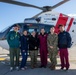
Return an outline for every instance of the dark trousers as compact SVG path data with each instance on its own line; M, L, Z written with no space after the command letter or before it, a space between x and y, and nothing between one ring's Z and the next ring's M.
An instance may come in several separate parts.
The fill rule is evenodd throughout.
M61 67L64 68L64 67L69 68L69 60L68 53L68 49L66 48L64 49L60 49L60 57L61 63Z
M41 66L46 66L47 64L47 51L43 49L43 51L41 48L40 52L40 56L41 62Z
M19 59L20 49L18 48L10 48L10 66L13 67L14 67L14 62L15 64L15 66L19 66ZM16 63L14 60L14 56L16 59Z
M22 55L22 59L20 68L24 68L26 65L27 58L28 54L27 52L21 52Z

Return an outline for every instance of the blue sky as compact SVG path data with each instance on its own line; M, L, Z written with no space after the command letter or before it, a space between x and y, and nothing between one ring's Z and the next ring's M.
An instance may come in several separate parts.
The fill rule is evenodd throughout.
M10 4L0 2L0 31L9 26L15 23L19 23L24 21L25 18L29 18L35 15L40 12L41 12L41 10L29 7L24 7ZM74 15L73 14L75 15L76 13L76 0L70 0L70 1L54 9L54 11L59 12L66 14ZM63 0L17 0L15 1L25 2L30 4L34 4L34 5L42 7L43 6L52 6L61 1Z

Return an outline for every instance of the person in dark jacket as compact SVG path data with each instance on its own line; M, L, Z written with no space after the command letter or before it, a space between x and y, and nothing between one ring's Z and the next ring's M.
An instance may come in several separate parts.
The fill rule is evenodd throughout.
M45 69L47 65L47 52L48 54L47 45L47 34L45 33L45 29L43 28L42 27L40 35L38 36L39 38L39 43L40 41L39 45L40 49L40 54L41 64L40 68L44 67Z
M15 25L13 29L14 30L9 32L7 37L7 41L9 45L10 55L10 67L11 65L10 69L11 71L15 68L13 67L16 65L16 69L19 70L19 60L20 48L19 50L20 44L20 35L18 31L19 30L19 26L17 25ZM14 64L14 58L16 55L16 64L15 65Z
M28 54L28 38L26 29L23 33L23 36L21 36L21 53L22 57L21 66L20 65L21 70L25 70L27 68L26 65L27 58Z
M59 32L58 37L58 45L60 53L61 67L62 71L63 70L65 66L66 68L66 70L68 70L70 65L69 62L68 52L68 48L72 47L71 46L71 37L69 33L64 30L64 25L59 25L60 34Z
M31 36L29 38L29 52L31 59L31 68L33 68L37 67L37 59L38 51L39 41L37 35L36 37L36 32L34 30L31 34Z

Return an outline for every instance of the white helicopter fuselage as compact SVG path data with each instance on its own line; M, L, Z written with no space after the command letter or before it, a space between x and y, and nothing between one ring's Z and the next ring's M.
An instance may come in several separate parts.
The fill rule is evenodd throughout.
M41 21L40 22L44 24L54 25L56 29L57 34L58 32L58 25L61 24L65 25L65 31L67 31L71 34L73 46L76 44L76 19L69 16L65 15L61 13L59 13L52 11L48 11L50 12L46 12L38 16L41 17Z
M58 33L58 25L61 24L65 25L65 31L67 31L71 34L73 46L76 44L76 38L75 40L76 36L76 28L75 30L76 26L76 19L70 17L61 13L59 13L52 11L47 11L49 12L45 12L41 14L38 16L36 17L39 18L40 18L40 22L39 23L51 25L54 25L55 27L55 32ZM6 40L0 40L0 46L5 49L9 49L9 48L8 44ZM34 20L25 20L26 23L30 23L28 22L34 23L38 23Z

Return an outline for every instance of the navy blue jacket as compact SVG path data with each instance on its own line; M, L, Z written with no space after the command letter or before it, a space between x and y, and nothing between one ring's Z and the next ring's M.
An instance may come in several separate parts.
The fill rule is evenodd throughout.
M21 38L21 51L24 50L25 50L25 53L28 49L28 37L24 35L22 36L21 36L20 40Z
M61 31L58 35L58 47L61 48L70 48L71 46L71 39L72 41L70 34L68 32L64 31L62 33Z

